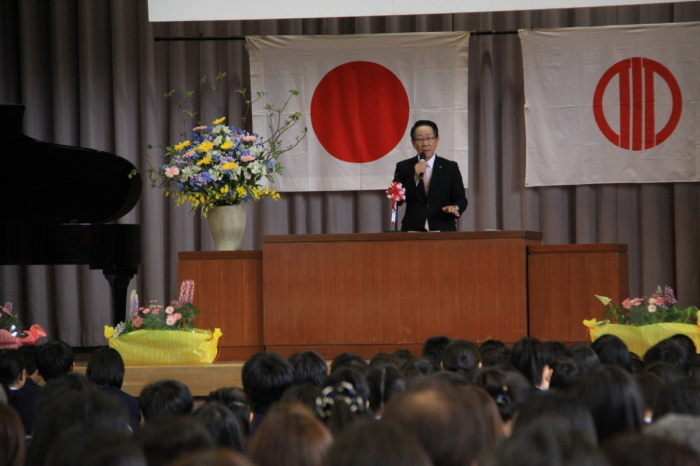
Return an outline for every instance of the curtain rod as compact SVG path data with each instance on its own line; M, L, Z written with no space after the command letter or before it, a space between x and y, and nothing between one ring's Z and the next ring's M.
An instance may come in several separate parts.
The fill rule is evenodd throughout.
M200 36L196 37L154 37L154 41L158 42L162 41L230 41L245 40L247 36ZM494 31L470 31L470 35L480 36L497 35L510 35L517 34L518 30ZM343 34L347 36L351 34Z

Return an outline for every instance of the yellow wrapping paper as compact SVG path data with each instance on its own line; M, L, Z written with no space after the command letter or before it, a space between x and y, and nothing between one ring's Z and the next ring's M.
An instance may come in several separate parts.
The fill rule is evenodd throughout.
M677 334L687 335L695 342L696 347L700 348L700 327L692 324L670 323L661 323L642 326L636 326L616 324L605 324L595 326L593 321L584 323L589 327L592 342L604 335L609 334L616 335L624 341L628 347L629 351L643 357L647 350L655 344L667 338Z
M218 341L223 333L217 328L213 331L196 329L192 332L165 330L139 330L114 338L114 327L105 326L104 336L108 339L110 347L115 349L119 352L127 366L146 365L185 365L210 364L216 359Z

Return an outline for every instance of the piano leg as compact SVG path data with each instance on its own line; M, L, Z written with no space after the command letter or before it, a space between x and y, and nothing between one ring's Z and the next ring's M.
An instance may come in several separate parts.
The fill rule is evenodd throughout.
M127 298L127 292L130 281L137 272L134 270L104 270L104 274L110 285L112 294L112 313L115 325L120 322L125 321L126 317Z

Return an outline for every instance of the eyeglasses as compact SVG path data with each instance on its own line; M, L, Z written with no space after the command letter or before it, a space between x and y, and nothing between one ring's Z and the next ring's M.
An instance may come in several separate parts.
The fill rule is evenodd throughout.
M436 139L438 139L435 137L426 137L428 138L413 139L414 142L421 144L425 143L423 142L431 143Z

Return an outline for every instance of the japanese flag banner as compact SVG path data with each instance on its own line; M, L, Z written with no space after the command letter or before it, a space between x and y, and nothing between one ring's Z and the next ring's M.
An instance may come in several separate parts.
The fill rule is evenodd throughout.
M526 138L526 186L622 183L688 182L700 180L700 58L700 23L666 24L520 31L524 65Z
M246 38L250 59L251 86L254 99L258 91L265 94L253 104L253 130L266 138L270 133L267 105L278 110L289 97L290 90L298 91L300 95L292 97L282 114L283 118L295 112L303 113L300 122L283 136L283 147L293 143L298 128L308 127L307 136L292 150L283 154L279 160L285 170L275 181L275 190L282 191L384 190L391 183L397 162L416 154L410 140L410 129L414 121L424 119L435 121L439 129L440 143L437 155L457 161L467 180L467 66L469 33L450 32L332 36L250 36Z

